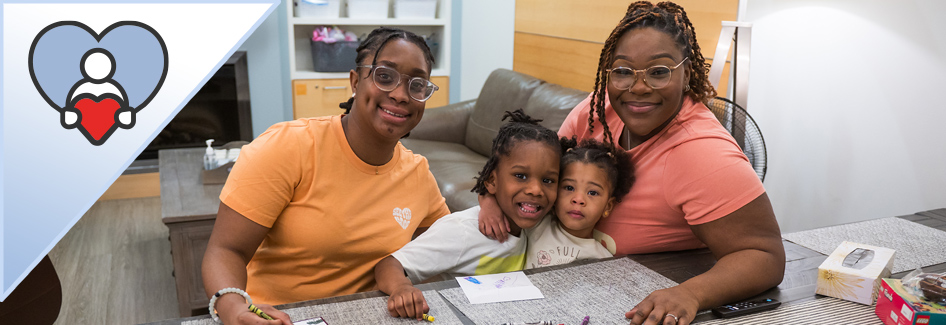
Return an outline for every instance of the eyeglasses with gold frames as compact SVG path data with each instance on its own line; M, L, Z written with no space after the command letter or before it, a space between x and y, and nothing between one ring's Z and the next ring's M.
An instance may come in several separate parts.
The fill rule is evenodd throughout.
M672 72L681 66L689 58L685 58L679 63L672 67L661 65L654 66L641 70L632 69L627 67L620 67L608 69L608 79L610 84L614 87L620 90L626 90L633 86L638 79L638 73L643 74L645 84L654 89L660 89L665 87L670 83Z

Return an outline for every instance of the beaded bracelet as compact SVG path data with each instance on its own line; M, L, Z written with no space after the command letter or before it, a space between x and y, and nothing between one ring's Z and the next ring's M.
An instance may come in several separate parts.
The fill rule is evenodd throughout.
M220 321L219 316L215 310L215 304L217 299L224 294L231 293L236 293L241 295L245 298L246 302L252 305L253 303L251 298L248 293L238 288L229 287L220 290L211 297L209 304L209 310L211 317L213 321L219 323Z

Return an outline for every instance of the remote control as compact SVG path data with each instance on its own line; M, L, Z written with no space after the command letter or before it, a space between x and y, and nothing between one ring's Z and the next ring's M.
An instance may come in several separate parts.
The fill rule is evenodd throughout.
M757 312L769 310L777 308L781 304L779 301L772 299L763 299L761 300L751 301L725 305L712 309L712 313L717 316L723 318L727 318L739 316Z

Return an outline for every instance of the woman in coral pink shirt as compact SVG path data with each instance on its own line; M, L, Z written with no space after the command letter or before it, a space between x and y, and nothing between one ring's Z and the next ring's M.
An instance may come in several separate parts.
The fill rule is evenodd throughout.
M596 139L628 149L635 169L636 182L610 216L597 223L595 237L617 255L672 251L708 247L719 260L712 269L675 287L655 291L625 314L632 324L689 324L699 311L752 296L779 284L784 274L785 255L776 218L761 182L737 144L702 102L717 95L707 78L707 68L696 39L694 30L682 7L669 2L658 3L637 2L630 5L626 14L604 44L594 92L568 115L559 132L559 136ZM489 236L500 223L483 220L481 228Z

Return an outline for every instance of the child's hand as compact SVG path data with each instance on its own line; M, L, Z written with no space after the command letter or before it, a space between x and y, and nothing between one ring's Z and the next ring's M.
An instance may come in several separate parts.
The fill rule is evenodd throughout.
M502 243L508 239L508 233L510 228L508 219L505 218L502 211L499 207L494 196L489 194L479 196L479 203L481 209L479 213L479 230L487 237L497 240Z
M412 285L403 285L398 287L393 291L388 300L388 309L391 316L395 317L414 318L422 321L422 315L429 311L429 307L421 291Z

